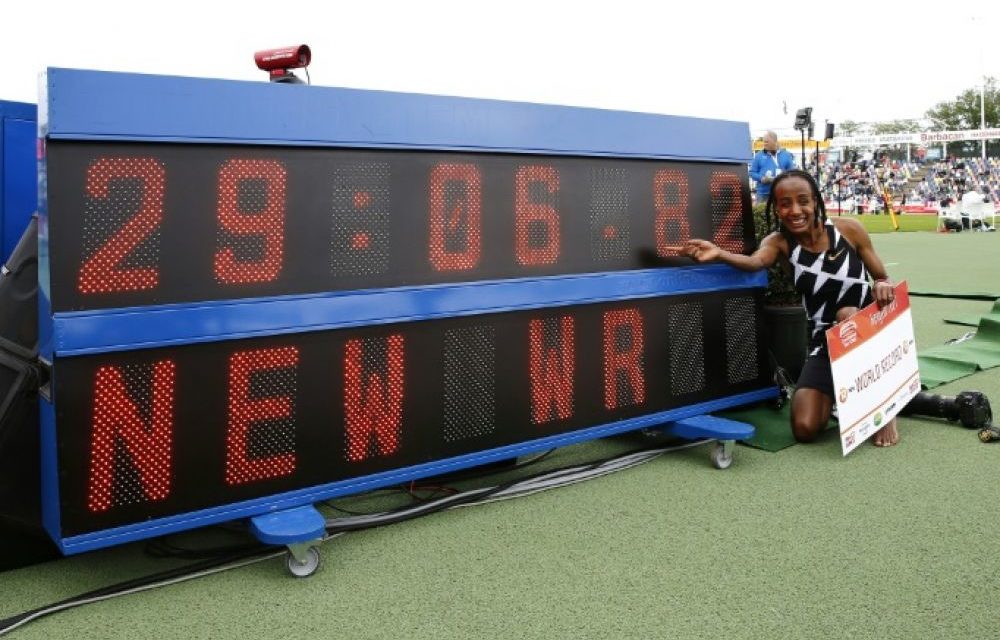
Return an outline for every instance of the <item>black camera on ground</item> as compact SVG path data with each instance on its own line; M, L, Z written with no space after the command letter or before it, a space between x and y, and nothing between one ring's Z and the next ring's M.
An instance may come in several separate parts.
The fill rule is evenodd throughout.
M976 391L964 391L954 397L944 396L923 392L918 393L901 411L900 415L919 415L946 419L952 422L959 422L968 429L981 429L992 424L992 410L988 399L983 393Z

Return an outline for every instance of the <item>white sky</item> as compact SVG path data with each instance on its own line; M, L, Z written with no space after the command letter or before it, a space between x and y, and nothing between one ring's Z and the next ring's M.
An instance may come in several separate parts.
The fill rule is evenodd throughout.
M812 1L666 1L472 0L362 0L300 3L250 0L222 3L182 0L152 2L19 0L4 2L0 13L0 46L6 59L0 79L0 99L36 102L38 72L50 66L266 81L266 74L256 69L251 55L257 49L304 43L312 48L311 76L313 84L531 101L748 121L755 134L764 128L790 129L796 108L812 105L814 121L883 120L922 116L927 109L979 84L984 74L1000 77L1000 47L992 46L1000 32L1000 0L897 1L859 0Z

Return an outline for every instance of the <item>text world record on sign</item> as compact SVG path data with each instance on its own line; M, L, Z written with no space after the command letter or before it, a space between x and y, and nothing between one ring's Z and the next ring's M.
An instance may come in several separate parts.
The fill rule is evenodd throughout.
M913 329L906 281L895 285L895 300L881 309L874 303L828 330L826 335L831 361L843 452L845 456L892 420L921 389Z

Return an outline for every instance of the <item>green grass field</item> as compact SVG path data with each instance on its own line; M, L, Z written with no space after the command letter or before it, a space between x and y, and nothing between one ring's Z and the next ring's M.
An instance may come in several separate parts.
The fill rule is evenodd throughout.
M899 231L903 232L920 231L926 231L935 232L937 225L937 216L929 215L897 215L900 227ZM894 231L889 215L848 215L838 216L832 213L830 217L854 218L861 222L869 233L886 233Z

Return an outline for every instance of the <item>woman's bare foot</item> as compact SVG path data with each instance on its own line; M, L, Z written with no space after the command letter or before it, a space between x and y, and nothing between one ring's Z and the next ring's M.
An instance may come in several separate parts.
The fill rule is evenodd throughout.
M896 445L901 440L898 432L896 418L887 423L884 427L874 434L873 439L874 446L885 447Z

